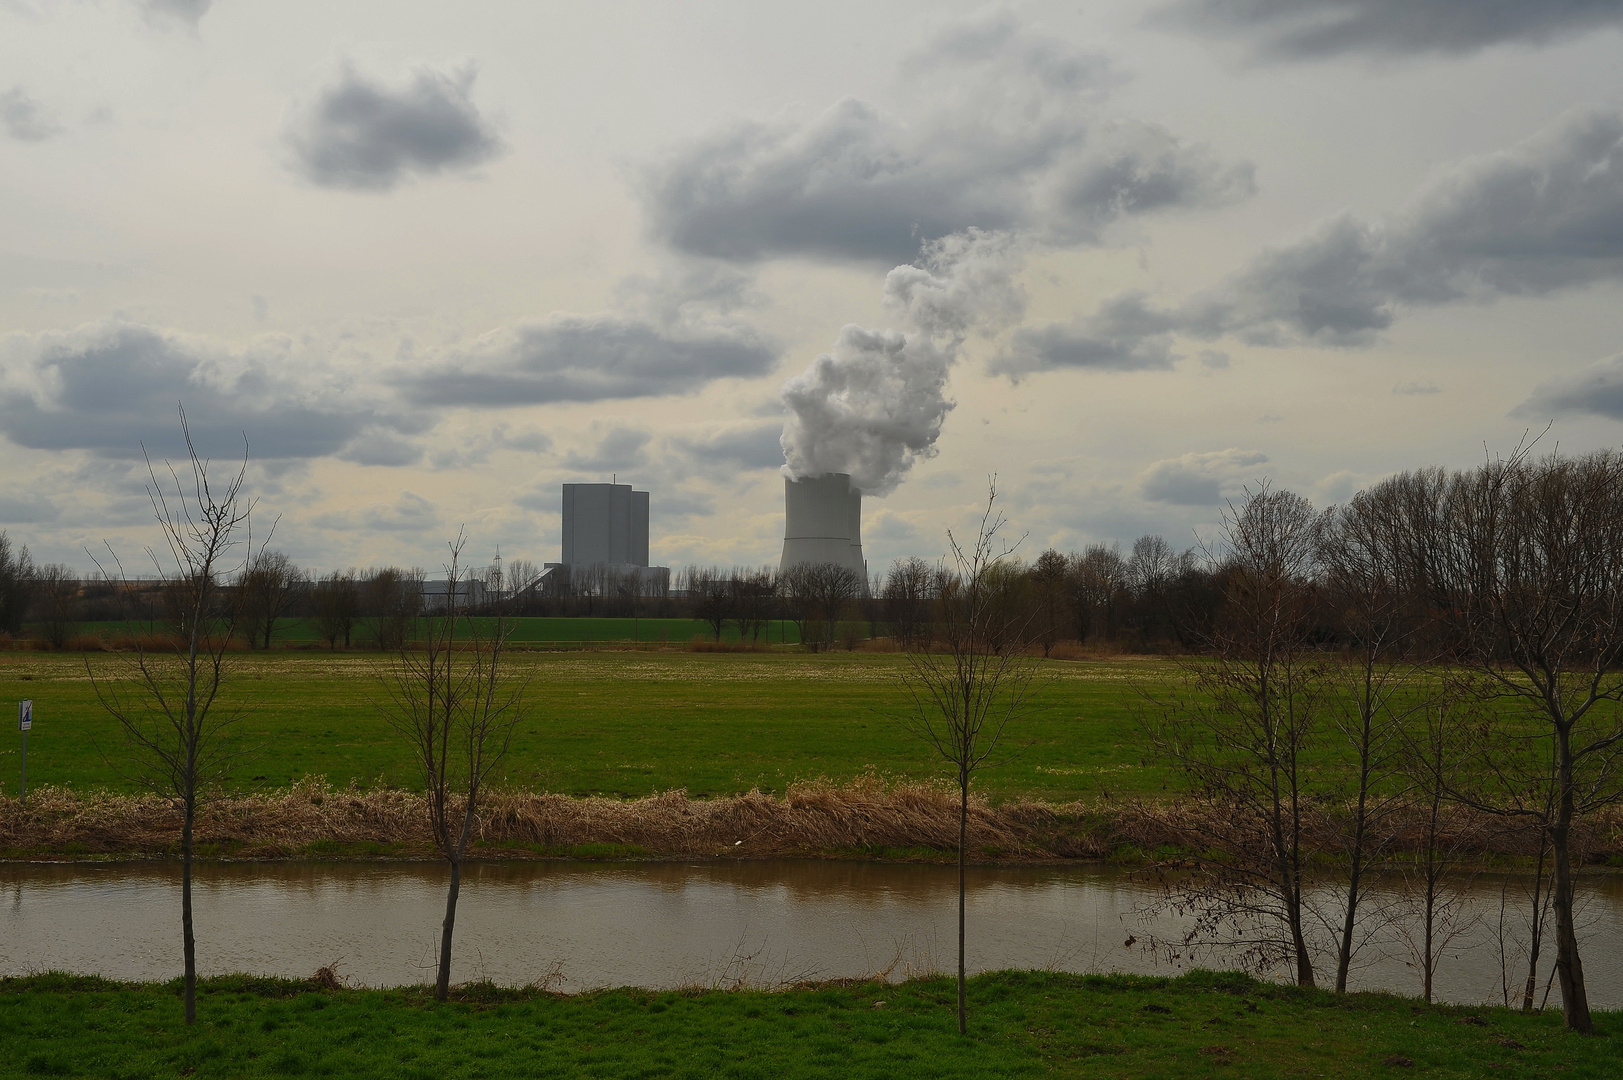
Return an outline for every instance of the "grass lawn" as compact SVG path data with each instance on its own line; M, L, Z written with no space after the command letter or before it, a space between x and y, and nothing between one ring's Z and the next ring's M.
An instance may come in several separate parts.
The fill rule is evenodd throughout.
M893 986L871 983L779 992L733 991L674 993L616 990L569 997L471 986L460 1001L436 1007L423 989L318 991L312 984L236 977L205 982L194 1029L184 1029L177 988L51 975L0 981L0 1076L219 1077L251 1076L424 1077L965 1077L1087 1076L1100 1078L1485 1076L1612 1078L1623 1060L1623 1013L1597 1013L1598 1035L1577 1037L1561 1030L1559 1012L1527 1015L1495 1009L1432 1008L1392 996L1298 991L1230 974L1194 973L1176 980L1005 971L971 981L970 1037L956 1035L954 983L941 977Z
M781 793L793 780L823 776L840 781L872 770L893 778L941 775L938 765L898 723L907 703L900 681L907 660L893 653L700 653L658 652L521 652L512 654L516 672L529 679L529 715L505 764L504 784L575 794L639 795L682 787L697 797L759 789ZM252 751L232 778L235 787L284 786L306 775L325 775L331 783L414 785L410 755L383 715L385 655L277 650L230 655L229 704L247 710L237 738ZM994 798L1029 796L1062 800L1101 793L1160 792L1168 778L1161 768L1147 765L1136 725L1150 693L1169 691L1180 679L1176 663L1155 657L1041 664L1041 689L1029 714L1010 729L1016 757L976 779L978 788ZM117 726L99 705L83 654L0 652L0 703L33 698L36 716L28 747L30 783L134 791L118 767L123 745ZM19 740L14 728L0 740L0 785L16 793ZM127 675L127 655L92 653L87 662L100 679Z

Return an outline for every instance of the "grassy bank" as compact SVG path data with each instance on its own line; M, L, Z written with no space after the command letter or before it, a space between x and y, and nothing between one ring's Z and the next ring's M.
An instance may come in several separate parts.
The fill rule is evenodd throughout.
M680 788L699 798L759 790L780 795L797 779L848 780L871 771L901 779L936 776L940 769L897 722L907 705L899 679L906 658L882 654L700 654L674 652L514 653L514 673L529 680L530 718L515 741L499 784L578 795L640 796ZM414 777L409 751L381 714L383 656L302 652L235 653L225 705L248 710L237 737L249 754L231 780L238 790L284 787L315 774L336 784L405 785ZM1134 723L1148 693L1164 692L1179 680L1178 668L1170 661L1141 658L1117 661L1045 663L1036 704L1014 733L1018 756L976 782L992 798L1026 797L1065 802L1111 792L1160 792L1169 777L1158 767L1147 767ZM116 679L128 673L119 654L0 653L0 702L33 698L36 721L28 742L30 782L126 792L136 789L117 767L123 740L98 702L85 665L100 678ZM14 731L0 739L0 791L16 794L19 741Z
M977 977L970 985L971 1036L956 1035L949 979L834 985L777 992L729 991L673 993L615 990L570 997L478 986L461 988L458 1002L435 1007L424 990L346 990L305 983L235 977L204 982L195 1029L182 1027L177 987L117 984L65 975L0 980L0 1076L32 1076L673 1077L1235 1077L1423 1075L1429 1077L1536 1076L1613 1077L1622 1058L1623 1013L1596 1013L1598 1036L1581 1037L1562 1032L1559 1015L1433 1007L1386 995L1303 992L1230 974L1194 973L1175 980L1008 972Z

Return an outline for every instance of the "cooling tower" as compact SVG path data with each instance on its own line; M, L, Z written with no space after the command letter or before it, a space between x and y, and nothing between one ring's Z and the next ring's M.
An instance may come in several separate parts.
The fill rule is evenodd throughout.
M802 564L833 563L850 568L866 587L867 578L860 533L862 493L851 487L849 474L832 473L799 481L785 478L785 537L779 573Z

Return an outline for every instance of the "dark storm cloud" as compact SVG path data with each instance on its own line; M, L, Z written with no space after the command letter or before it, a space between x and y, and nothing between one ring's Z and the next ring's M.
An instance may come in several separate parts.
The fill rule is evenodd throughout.
M295 386L274 359L208 356L197 347L150 328L116 322L63 333L12 336L0 343L0 432L16 445L42 450L85 449L107 457L139 457L143 444L157 456L179 453L176 403L184 403L193 437L204 455L229 457L242 454L245 434L253 459L310 458L334 454L343 448L364 424L377 419L364 409L344 409L328 392Z
M564 316L521 324L490 334L465 355L426 371L401 377L400 386L412 400L427 406L470 406L487 408L557 402L582 402L688 393L720 378L757 376L771 369L779 355L776 347L745 328L724 328L694 332L667 329L638 318L614 315Z
M1055 243L1094 243L1107 226L1123 217L1177 207L1218 205L1244 198L1253 191L1251 166L1221 161L1202 147L1187 145L1159 126L1104 114L1099 105L1113 76L1103 59L1061 51L1049 38L1026 32L1011 16L999 15L946 35L902 65L904 108L894 116L860 100L844 99L810 122L741 123L679 146L642 175L642 197L653 236L685 253L743 261L785 256L870 260L892 265L913 259L923 242L972 228L1029 232Z
M1159 355L1172 332L1207 340L1229 336L1261 347L1306 344L1346 347L1367 346L1407 308L1490 302L1509 296L1542 296L1564 289L1623 279L1623 109L1593 108L1569 114L1546 130L1506 151L1468 161L1424 187L1405 211L1378 223L1345 213L1324 222L1297 240L1264 252L1219 285L1177 307L1155 308L1138 298L1124 320L1107 305L1074 332L1083 343L1100 341L1101 355ZM1032 347L1000 358L1000 369L1011 373L1078 363L1057 345L1047 352ZM1062 340L1062 330L1026 331L1038 342L1045 333Z
M1381 55L1428 53L1465 53L1501 43L1541 44L1572 37L1596 28L1623 23L1623 0L1177 0L1154 13L1151 21L1203 33L1227 33L1250 38L1262 54L1285 59L1305 59L1351 53Z
M0 121L9 137L19 141L34 142L43 141L61 133L61 127L53 121L41 104L29 95L18 85L0 94Z
M1549 380L1537 387L1526 401L1514 410L1513 415L1533 419L1546 419L1562 415L1591 414L1623 421L1623 355L1616 355L1599 361L1579 373Z
M387 191L409 177L470 168L488 160L502 149L502 141L468 96L476 73L471 66L449 75L426 68L418 69L407 85L391 86L372 81L347 67L335 83L325 89L289 123L285 138L293 153L293 166L300 175L320 186L356 190Z

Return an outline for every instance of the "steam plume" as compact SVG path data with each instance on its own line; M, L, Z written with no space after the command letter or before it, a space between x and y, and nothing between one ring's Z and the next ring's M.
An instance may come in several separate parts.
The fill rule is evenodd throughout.
M791 413L780 440L786 460L784 474L797 480L833 472L850 473L853 486L868 495L886 495L900 483L916 460L933 457L945 417L956 404L946 397L946 382L965 340L973 330L990 331L1020 316L1025 295L1013 279L1023 263L1024 243L1007 233L989 233L974 229L927 243L917 264L897 266L885 278L885 303L909 322L912 330L874 330L851 324L842 329L830 353L819 356L804 373L787 381L780 394Z

